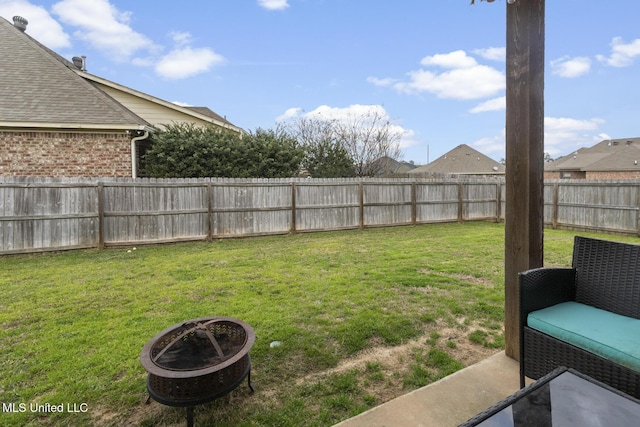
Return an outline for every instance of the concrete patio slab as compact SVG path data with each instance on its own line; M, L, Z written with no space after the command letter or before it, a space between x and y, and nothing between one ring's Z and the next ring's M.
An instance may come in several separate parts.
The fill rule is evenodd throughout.
M363 413L339 423L334 427L439 427L456 426L507 397L519 389L519 363L506 356L504 352L500 352L476 364L463 369L434 383L392 400Z

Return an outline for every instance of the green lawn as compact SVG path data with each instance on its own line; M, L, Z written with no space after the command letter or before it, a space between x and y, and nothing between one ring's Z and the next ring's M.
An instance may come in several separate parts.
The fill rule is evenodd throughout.
M145 374L138 357L144 344L160 330L187 319L215 315L238 317L251 325L257 334L251 354L254 395L244 384L230 397L196 407L196 423L224 426L328 426L455 371L503 348L503 275L504 225L477 222L461 224L441 224L228 240L136 248L76 251L0 258L0 374L1 426L82 425L112 426L131 425L184 425L184 409L146 403ZM546 265L570 264L573 231L545 231ZM31 412L31 405L63 406L64 412ZM612 236L616 240L635 241L630 237ZM277 340L283 344L271 349L270 343Z

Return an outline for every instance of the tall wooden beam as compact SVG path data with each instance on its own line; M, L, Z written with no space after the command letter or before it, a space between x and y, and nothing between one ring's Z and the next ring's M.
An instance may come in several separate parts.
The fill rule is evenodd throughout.
M514 4L507 4L507 8L506 125L506 197L505 224L505 331L506 355L519 359L518 272L543 265L543 236L544 92L545 10L545 0L515 0Z

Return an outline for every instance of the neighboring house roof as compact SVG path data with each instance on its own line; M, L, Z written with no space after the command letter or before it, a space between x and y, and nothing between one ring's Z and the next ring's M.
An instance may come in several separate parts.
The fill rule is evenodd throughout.
M404 162L398 161L388 156L383 156L373 162L374 168L379 171L378 175L406 174L411 170L417 167L411 163Z
M414 169L408 172L414 174L448 174L471 175L505 175L505 167L501 164L476 150L465 144L461 144L429 164Z
M4 19L0 18L0 103L0 127L19 128L39 127L44 128L129 129L145 129L178 122L190 122L199 125L212 124L241 132L239 128L206 107L187 107L178 105L88 73L43 45Z
M0 95L0 125L4 127L33 128L31 127L58 128L142 129L149 125L146 121L121 105L89 82L79 76L42 45L4 19L0 17Z
M640 138L624 138L613 140L604 140L594 146L587 148L582 148L573 153L567 155L545 164L545 172L573 171L591 172L632 171L638 171L640 168Z

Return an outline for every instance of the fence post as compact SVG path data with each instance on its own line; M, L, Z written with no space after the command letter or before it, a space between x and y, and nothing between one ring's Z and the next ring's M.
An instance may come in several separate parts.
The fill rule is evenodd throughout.
M415 225L417 224L417 184L415 181L411 183L411 192L412 212L412 224Z
M637 191L637 203L636 205L638 208L636 212L637 212L637 225L638 223L637 230L637 234L640 238L640 185L638 184L635 185L638 187L639 187Z
M359 221L359 225L360 229L364 229L364 185L362 181L359 184L359 202L360 206Z
M496 195L496 223L500 224L502 213L502 183L498 182L496 185L496 190L497 188Z
M553 229L557 229L558 225L558 221L559 201L559 185L558 183L554 183L553 190L553 195L552 218L552 227Z
M291 223L290 232L294 234L295 233L296 233L297 226L296 221L297 212L296 207L296 186L295 182L291 182L291 211L292 209L291 218Z
M464 201L463 196L463 183L458 183L458 222L464 222L463 213L463 205Z
M97 185L98 211L98 229L99 227L98 236L98 249L100 250L104 249L105 238L104 209L104 187L102 182L98 182Z
M212 191L213 187L210 181L207 184L207 204L208 208L207 221L207 234L208 234L207 238L208 242L213 240L213 195Z

